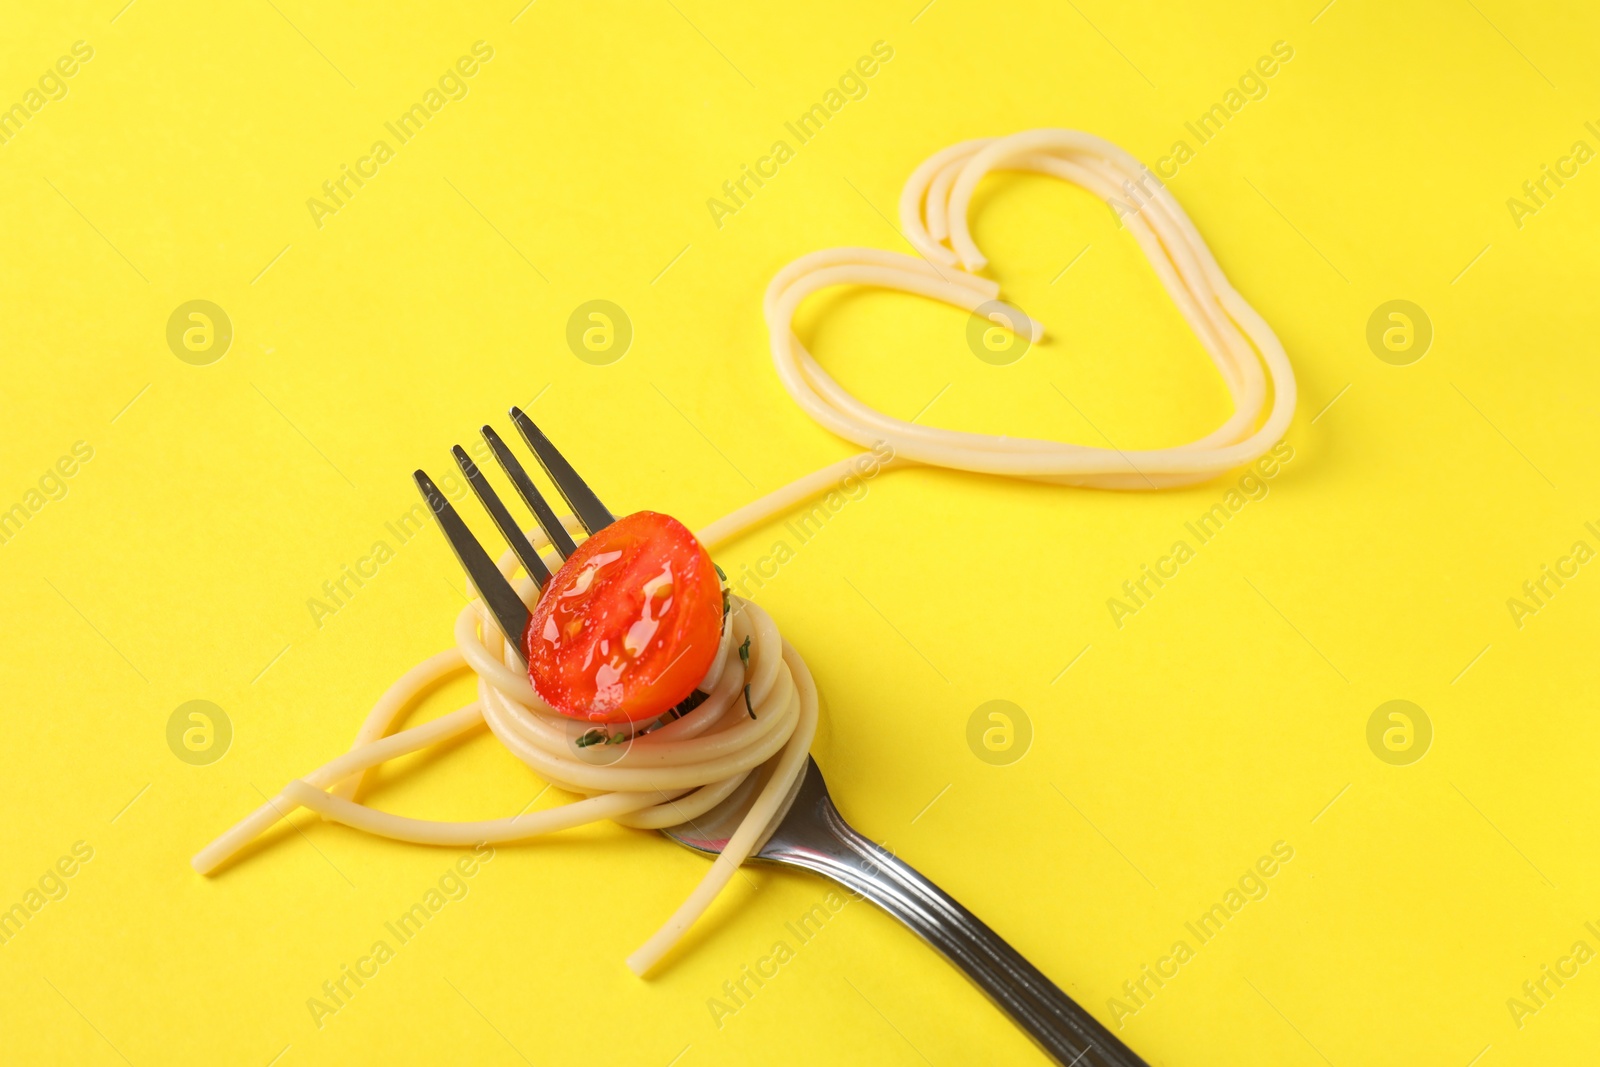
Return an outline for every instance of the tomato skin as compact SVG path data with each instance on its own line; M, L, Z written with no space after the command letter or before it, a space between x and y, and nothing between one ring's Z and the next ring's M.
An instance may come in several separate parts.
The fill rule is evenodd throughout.
M560 714L595 722L643 721L657 717L687 698L710 669L720 643L723 624L721 584L709 554L688 529L672 517L645 510L620 519L584 541L544 587L522 640L532 686L542 699Z

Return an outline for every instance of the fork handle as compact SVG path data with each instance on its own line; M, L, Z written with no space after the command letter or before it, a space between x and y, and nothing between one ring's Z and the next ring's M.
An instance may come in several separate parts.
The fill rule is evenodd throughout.
M761 852L761 858L818 872L868 899L904 923L963 972L1057 1063L1074 1067L1149 1067L1145 1062L983 922L920 873L849 826L825 795L800 833L792 820Z

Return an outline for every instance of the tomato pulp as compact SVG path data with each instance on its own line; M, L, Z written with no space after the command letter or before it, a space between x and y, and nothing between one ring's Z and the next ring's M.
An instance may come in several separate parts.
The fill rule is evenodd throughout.
M522 638L533 688L553 709L567 716L599 722L643 721L659 716L686 699L712 667L724 626L721 582L709 554L688 529L671 516L645 511L623 517L587 539L547 583Z

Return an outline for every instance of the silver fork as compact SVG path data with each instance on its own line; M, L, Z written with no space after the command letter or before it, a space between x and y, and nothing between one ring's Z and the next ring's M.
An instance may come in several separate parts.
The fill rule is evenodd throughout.
M810 758L755 856L764 861L814 871L873 902L906 925L964 973L1057 1063L1074 1067L1144 1067L1148 1065L984 923L913 868L848 825L836 809L816 762ZM466 572L518 654L531 611L426 472L417 469L414 478ZM511 420L582 527L592 535L615 518L549 440L520 409L512 407ZM697 819L660 830L685 847L710 855L720 854L761 791L777 762L776 756L749 775L737 790ZM457 445L452 451L459 468L531 578L541 589L551 575L520 527L464 449ZM522 465L492 427L481 427L490 450L563 560L577 547Z

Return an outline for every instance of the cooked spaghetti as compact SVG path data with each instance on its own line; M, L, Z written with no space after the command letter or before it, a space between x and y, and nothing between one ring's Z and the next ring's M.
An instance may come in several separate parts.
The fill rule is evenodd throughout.
M807 414L830 431L863 446L888 443L892 459L1073 485L1130 489L1160 488L1202 481L1259 457L1281 437L1294 411L1293 371L1275 334L1227 281L1198 233L1171 195L1131 156L1099 138L1073 130L1040 130L961 143L932 156L911 175L899 204L904 229L921 258L869 248L839 248L803 256L778 273L767 290L765 309L775 366L786 389ZM280 793L194 856L195 869L209 874L273 824L302 806L359 830L421 844L458 845L519 841L605 819L631 827L658 828L683 823L719 804L767 760L776 765L743 823L683 906L626 962L643 975L672 947L758 847L801 771L817 726L817 696L810 672L764 610L732 596L717 657L699 686L705 699L680 715L616 728L597 749L589 723L556 713L535 693L517 656L518 635L503 636L479 599L464 608L455 623L456 647L428 659L400 678L373 707L348 752L285 786ZM971 238L966 216L976 184L992 170L1036 170L1079 185L1113 203L1221 374L1235 402L1233 415L1206 437L1173 448L1128 451L929 428L889 417L851 397L807 352L790 325L802 300L825 287L851 285L898 289L976 312L998 300L999 286L975 273L987 262ZM380 811L357 801L367 771L380 764L483 726L539 777L583 800L502 819L456 822L420 820ZM698 532L709 548L836 484L863 457L851 455L769 494ZM477 674L477 700L430 722L391 734L392 724L428 685L466 668ZM508 549L498 564L528 604L539 594ZM1002 304L995 322L1041 340L1043 327L1016 309ZM540 552L549 552L549 538L535 530L529 538Z

